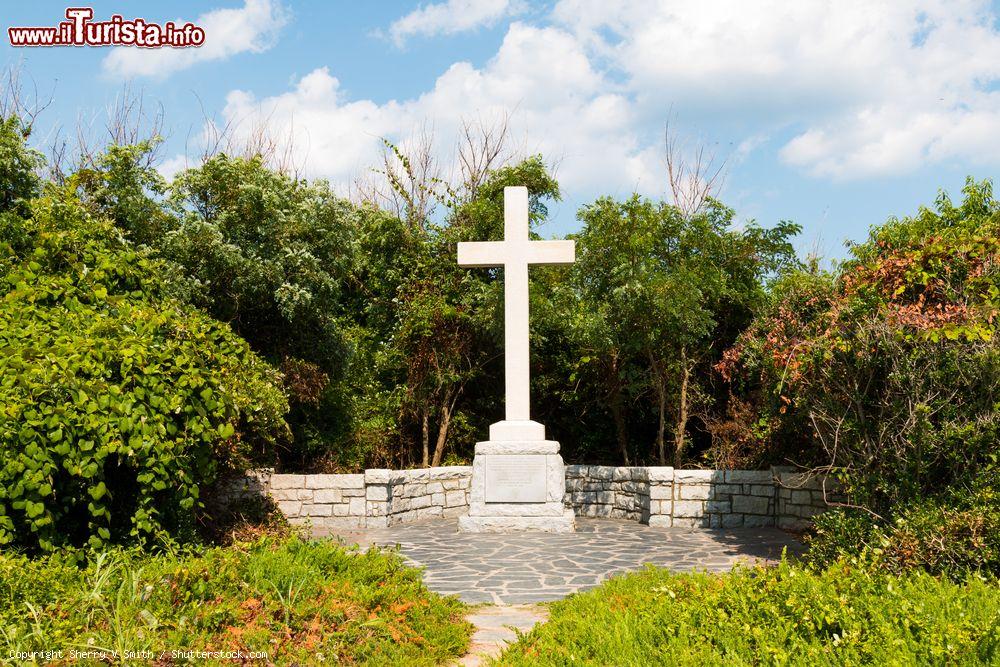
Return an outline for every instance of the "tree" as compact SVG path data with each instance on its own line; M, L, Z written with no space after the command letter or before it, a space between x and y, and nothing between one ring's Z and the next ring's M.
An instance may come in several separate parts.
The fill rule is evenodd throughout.
M284 371L293 406L290 418L295 435L295 450L286 459L300 467L351 435L342 382L352 353L344 337L342 301L343 282L352 262L350 240L361 214L352 204L334 195L325 182L306 183L266 168L260 158L230 158L221 154L177 175L171 185L169 204L177 223L157 243L159 255L180 267L191 286L191 301L234 328L253 348Z
M693 216L719 194L725 179L726 158L717 163L715 153L702 143L692 149L672 130L668 120L664 129L664 157L671 204L687 216Z
M160 139L151 139L135 144L109 145L104 152L90 155L89 166L80 168L73 176L72 183L78 187L80 196L98 215L111 219L136 244L155 247L162 241L166 233L176 228L177 222L162 205L162 197L167 193L167 182L150 162L150 156Z
M759 291L759 280L794 254L787 240L798 228L785 223L769 231L750 225L741 231L730 230L734 212L711 199L698 213L689 216L676 207L634 196L622 203L606 197L583 209L579 216L585 227L577 237L579 245L574 287L579 298L574 323L582 349L581 362L597 365L609 410L615 423L618 445L624 461L628 462L626 403L645 395L651 396L654 419L653 456L663 466L671 459L675 466L681 465L692 406L706 400L704 383L694 373L717 349L716 334L722 332L719 316L736 315L737 306L748 310ZM669 420L672 451L667 452Z
M0 214L6 211L16 211L23 212L27 201L40 192L41 181L36 172L43 165L43 159L40 153L27 147L25 140L30 132L30 128L24 126L16 115L0 116Z
M813 445L795 462L844 475L855 504L887 518L907 503L948 493L988 487L997 483L996 444L1000 436L997 398L1000 394L1000 355L995 332L1000 306L1000 208L989 183L968 182L960 206L942 194L934 210L924 208L914 218L892 219L884 226L872 228L868 241L851 247L853 258L832 274L791 274L776 286L774 301L727 355L721 367L728 376L757 371L766 392L759 408L766 417L799 432Z
M582 295L580 318L594 358L601 366L624 460L627 456L622 389L630 385L633 393L653 391L656 417L655 454L661 465L666 465L666 429L669 403L674 414L674 462L679 465L690 400L692 361L697 343L706 337L714 323L703 294L721 289L722 278L718 267L705 257L712 253L704 246L711 240L700 219L687 219L677 208L634 197L622 203L604 198L580 212L585 229L579 235L580 248L578 273ZM644 367L640 370L627 368L632 364Z
M538 223L546 214L545 199L558 197L558 186L548 174L540 158L531 158L518 164L498 169L476 185L475 196L449 200L449 213L441 225L428 222L421 228L420 242L411 245L410 273L399 284L400 328L394 333L406 371L405 408L419 423L422 464L439 465L443 459L453 423L474 418L468 410L461 410L459 402L468 388L479 381L486 367L499 361L502 336L502 275L498 271L474 272L459 267L455 260L456 242L463 240L501 239L503 234L503 189L508 185L527 184L531 193L530 208L532 222ZM498 413L495 389L477 385L472 398L488 401L487 414L479 413L474 421ZM432 449L430 432L435 431Z

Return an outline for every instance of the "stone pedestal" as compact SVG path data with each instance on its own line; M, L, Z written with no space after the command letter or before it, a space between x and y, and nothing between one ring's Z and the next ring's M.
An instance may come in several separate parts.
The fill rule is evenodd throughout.
M499 422L490 428L491 440L477 443L473 468L468 516L459 517L459 530L463 532L515 532L520 531L573 532L575 528L574 511L564 506L565 484L565 471L558 442L544 440L544 427L534 422ZM537 439L495 439L495 437L537 435L540 428L542 437Z

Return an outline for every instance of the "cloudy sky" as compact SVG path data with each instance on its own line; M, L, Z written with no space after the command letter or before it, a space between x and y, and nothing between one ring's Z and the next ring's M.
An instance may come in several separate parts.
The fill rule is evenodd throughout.
M425 3L293 2L289 0L216 0L201 2L93 2L96 20L118 13L154 21L194 21L207 31L205 46L189 50L105 48L0 49L4 64L20 64L43 95L54 95L35 136L41 141L60 126L94 123L127 81L164 108L167 138L162 169L171 173L198 154L206 120L250 129L262 119L294 139L296 159L308 173L346 187L377 159L381 136L404 142L424 127L433 127L441 163L448 164L462 119L489 123L508 113L518 150L542 153L555 165L565 196L543 234L554 235L575 229L576 208L602 194L666 196L662 133L666 120L688 146L704 145L728 164L722 197L743 219L768 224L786 218L804 225L800 248L842 257L844 240L863 238L868 227L932 202L941 188L957 194L966 176L996 178L1000 165L1000 1L926 0L886 2L714 2L567 0L538 4L522 0L449 0ZM5 8L5 25L53 25L62 19L65 4L33 2Z

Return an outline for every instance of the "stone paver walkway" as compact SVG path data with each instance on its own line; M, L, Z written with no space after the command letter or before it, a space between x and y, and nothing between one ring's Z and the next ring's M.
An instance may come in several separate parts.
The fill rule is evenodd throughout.
M456 663L464 667L471 667L487 663L488 658L498 657L507 644L517 641L517 631L525 633L532 629L537 623L544 622L548 619L548 608L538 605L514 605L510 606L484 606L476 609L465 618L476 627L467 654Z
M520 604L552 601L596 586L612 575L640 569L647 563L679 570L727 571L738 561L773 560L779 558L783 547L795 554L802 547L789 533L773 528L751 528L720 530L698 530L652 527L629 521L577 518L577 532L570 534L526 533L506 534L457 533L456 521L436 520L357 533L338 534L343 540L364 545L399 546L401 553L410 563L425 568L424 579L429 588L441 594L455 594L466 603Z

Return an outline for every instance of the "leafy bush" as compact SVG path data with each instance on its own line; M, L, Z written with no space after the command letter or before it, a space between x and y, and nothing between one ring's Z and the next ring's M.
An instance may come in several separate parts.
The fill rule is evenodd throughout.
M987 489L974 494L966 494L911 503L900 509L891 523L880 522L871 515L857 510L835 509L815 518L815 533L809 536L808 560L819 566L846 556L860 557L894 572L915 568L959 578L979 571L1000 575L1000 498L995 490Z
M872 230L869 242L852 247L853 258L834 275L818 273L789 275L776 289L772 308L749 329L719 367L734 378L745 371L758 372L766 399L759 402L766 417L783 425L772 430L776 441L796 432L805 445L799 462L839 472L853 501L890 520L912 502L995 483L998 479L1000 420L1000 340L995 333L1000 313L1000 202L993 197L990 184L968 182L960 206L941 196L935 210L922 209L916 217L896 220Z
M30 133L30 128L26 128L16 116L0 117L0 214L9 211L20 212L26 201L37 194L42 183L35 170L43 164L42 154L25 146L25 140Z
M170 534L191 538L200 489L221 463L239 464L255 449L271 447L283 438L286 403L275 371L256 357L228 327L166 297L159 276L162 267L131 247L109 223L93 219L72 194L55 190L46 197L31 201L29 219L8 214L0 219L0 512L0 543L47 550L63 545L162 540Z
M372 550L365 554L327 541L310 542L287 538L259 540L192 554L147 555L134 550L112 550L88 555L78 567L75 552L59 553L36 559L0 553L0 649L6 657L13 651L117 651L116 663L133 664L123 657L126 651L153 651L154 661L164 651L181 650L267 652L267 664L436 664L463 654L471 628L462 618L463 606L453 598L441 598L423 587L418 571L404 566L400 557Z
M283 453L288 463L301 469L350 434L350 422L342 382L352 354L341 322L345 273L352 262L350 234L357 224L358 210L320 181L308 184L267 168L261 158L245 159L216 155L197 167L177 174L169 189L173 227L155 242L159 255L178 265L194 286L190 302L231 326L265 359L289 369L287 388L293 408L289 419L295 434L293 449Z
M126 234L129 240L138 245L153 245L176 224L157 199L167 192L167 183L163 176L151 166L153 153L160 139L151 139L132 145L111 145L102 153L94 157L92 167L79 169L73 177L81 197L98 216L110 219Z
M720 349L732 343L737 333L746 327L763 298L763 279L796 262L790 240L800 228L785 221L768 230L751 223L739 230L732 229L735 212L710 199L698 213L688 215L677 207L634 196L622 203L606 196L580 209L581 232L576 235L579 255L561 292L567 297L559 328L569 329L575 355L570 382L562 381L565 392L577 394L576 377L584 378L593 394L591 410L610 415L621 459L628 466L631 458L679 467L695 453L690 441L691 417L711 414L715 405L709 370ZM653 442L651 449L629 452L629 442ZM587 440L589 427L568 441ZM641 428L629 427L629 422L640 422Z
M974 578L960 584L919 572L902 577L843 561L821 572L784 562L779 567L738 569L728 574L674 574L658 568L611 579L598 589L553 603L550 621L529 633L504 653L500 665L642 665L875 664L966 665L995 664L1000 658L1000 589L995 582Z

